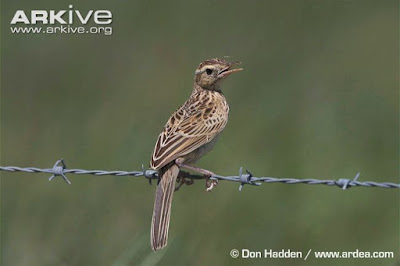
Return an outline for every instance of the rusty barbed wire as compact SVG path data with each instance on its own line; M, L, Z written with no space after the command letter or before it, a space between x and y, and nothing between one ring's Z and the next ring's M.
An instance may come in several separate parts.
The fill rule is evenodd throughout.
M357 173L353 179L342 178L337 180L325 180L308 178L308 179L287 178L265 177L255 177L250 171L246 170L246 173L243 173L243 168L240 168L238 176L228 176L214 175L209 179L216 180L222 180L236 182L240 183L239 190L241 191L244 185L248 184L249 185L259 186L263 183L303 184L314 185L319 185L336 186L345 190L351 187L355 187L359 186L364 187L391 188L400 188L400 184L387 182L357 181L361 173ZM51 174L49 181L53 180L56 176L61 176L68 184L72 184L65 174L79 174L77 175L87 174L99 176L109 175L116 176L125 176L144 177L149 180L150 185L152 179L158 179L157 171L153 170L146 170L143 165L141 171L126 171L112 170L114 171L98 170L68 169L63 159L60 159L55 163L53 167L44 169L40 168L32 167L0 166L0 171L15 172L38 173L44 173ZM181 175L187 178L198 179L204 179L204 176L192 174L181 170Z

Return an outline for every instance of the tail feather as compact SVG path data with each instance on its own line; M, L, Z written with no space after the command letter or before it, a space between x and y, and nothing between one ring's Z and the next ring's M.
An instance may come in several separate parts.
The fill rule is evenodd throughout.
M173 195L175 188L176 179L179 173L179 168L176 164L172 164L170 167L165 170L164 169L160 171L161 178L156 191L153 213L151 229L151 246L154 251L161 249L167 245L169 225L170 221L170 217Z

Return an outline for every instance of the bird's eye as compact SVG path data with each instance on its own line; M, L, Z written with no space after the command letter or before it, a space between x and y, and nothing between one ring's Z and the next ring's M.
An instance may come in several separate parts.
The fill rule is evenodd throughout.
M212 69L207 68L206 71L207 75L211 75L213 71Z

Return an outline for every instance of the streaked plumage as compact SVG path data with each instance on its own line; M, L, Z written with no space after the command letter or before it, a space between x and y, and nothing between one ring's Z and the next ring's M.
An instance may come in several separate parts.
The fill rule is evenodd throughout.
M160 180L157 188L152 220L151 237L151 243L153 251L163 248L167 243L171 204L177 176L179 172L179 168L175 162L178 158L181 164L189 165L195 162L206 153L211 150L216 141L218 136L227 124L229 111L229 107L223 94L220 88L220 82L229 75L243 69L234 69L230 68L237 63L230 63L221 59L211 59L201 63L195 73L194 89L189 99L178 109L173 113L165 126L163 131L159 136L154 149L150 164L152 168L159 171Z
M151 161L151 167L154 169L159 169L168 163L180 157L184 156L188 157L184 163L191 163L196 156L187 156L202 146L212 141L224 128L228 120L229 107L222 93L213 91L203 90L194 90L190 98L178 109L172 115L165 126L163 131L158 138Z

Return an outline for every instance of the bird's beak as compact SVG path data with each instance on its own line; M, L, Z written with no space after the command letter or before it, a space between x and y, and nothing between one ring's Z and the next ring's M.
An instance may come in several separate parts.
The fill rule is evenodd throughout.
M243 70L243 68L231 68L236 65L241 64L241 62L233 62L227 67L221 70L218 74L218 78L221 79L222 79L228 76L233 73L238 72Z

